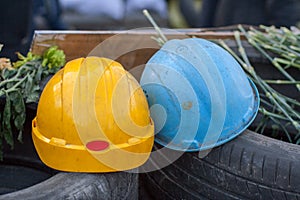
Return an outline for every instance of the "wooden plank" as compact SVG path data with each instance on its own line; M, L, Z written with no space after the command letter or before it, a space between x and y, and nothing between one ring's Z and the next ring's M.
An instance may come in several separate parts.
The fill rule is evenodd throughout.
M48 46L57 45L65 52L67 61L77 58L93 55L107 57L120 62L128 70L134 67L145 64L154 53L160 48L157 43L150 37L157 36L157 35L154 29L134 29L136 30L120 31L36 31L34 34L33 41L31 47L31 51L36 54L41 54ZM162 29L168 39L181 39L194 36L197 37L212 40L221 39L233 41L234 36L232 31L227 31L223 29L219 31L212 31L208 29L203 30L201 29Z

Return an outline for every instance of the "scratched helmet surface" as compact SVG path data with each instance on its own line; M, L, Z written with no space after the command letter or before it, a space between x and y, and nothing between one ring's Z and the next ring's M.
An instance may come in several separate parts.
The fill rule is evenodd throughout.
M155 141L162 145L172 149L186 151L196 151L209 149L222 144L234 138L247 128L254 119L257 113L259 105L259 97L257 89L253 82L249 79L235 59L226 51L217 45L207 40L196 38L190 38L181 40L174 39L165 43L159 51L155 53L147 63L141 77L140 83L146 95L150 108L151 116L155 125Z
M88 57L73 60L68 62L65 67L52 77L44 89L39 101L36 118L32 121L32 135L35 147L40 158L48 166L58 170L76 172L109 172L126 170L138 167L144 163L148 158L150 154L154 140L154 126L151 120L147 102L144 94L137 81L118 63L109 59L96 57Z

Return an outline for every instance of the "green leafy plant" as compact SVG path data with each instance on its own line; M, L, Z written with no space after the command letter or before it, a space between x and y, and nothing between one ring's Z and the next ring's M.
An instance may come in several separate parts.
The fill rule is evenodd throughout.
M242 27L244 26L238 25L239 31L235 31L234 35L238 48L239 55L235 52L222 40L219 41L222 47L229 51L236 59L260 89L261 104L259 110L263 117L263 118L255 130L262 133L270 120L274 131L279 130L284 132L288 141L292 143L300 144L300 102L280 93L279 91L274 89L270 84L286 84L295 85L299 93L300 89L300 82L293 77L287 70L288 68L293 67L300 70L300 34L299 30L295 28L293 31L284 27L280 28L261 26L261 30L254 29L253 26L248 32ZM250 61L244 48L241 41L241 33L245 36L248 42L270 61L275 70L278 70L287 80L264 80L256 73L255 68ZM288 131L288 127L293 127L294 132Z
M34 55L30 52L25 56L18 53L19 60L13 64L13 67L5 67L0 69L0 97L5 103L2 114L0 112L0 158L1 160L3 155L2 150L4 140L12 149L14 146L13 133L13 129L16 129L19 133L17 137L19 141L22 141L22 132L26 117L26 109L25 104L27 103L38 102L41 90L39 84L48 76L57 72L65 63L65 55L63 51L59 50L57 46L52 46L46 50L42 56Z

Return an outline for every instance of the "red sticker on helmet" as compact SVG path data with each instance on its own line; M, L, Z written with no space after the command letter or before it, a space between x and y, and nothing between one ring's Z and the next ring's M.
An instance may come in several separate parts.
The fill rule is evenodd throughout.
M108 148L109 147L109 143L105 141L97 140L96 141L92 141L87 143L86 146L87 149L94 151L102 151Z

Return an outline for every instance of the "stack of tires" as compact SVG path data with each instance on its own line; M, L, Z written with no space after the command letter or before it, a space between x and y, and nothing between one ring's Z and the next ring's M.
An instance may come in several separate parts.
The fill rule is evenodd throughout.
M211 150L206 157L200 159L198 152L194 153L185 153L176 161L163 169L143 174L140 178L147 193L151 195L151 199L300 199L300 146L276 140L247 130L234 140ZM161 159L169 159L161 154ZM161 148L157 144L154 148ZM149 162L155 162L154 160Z

